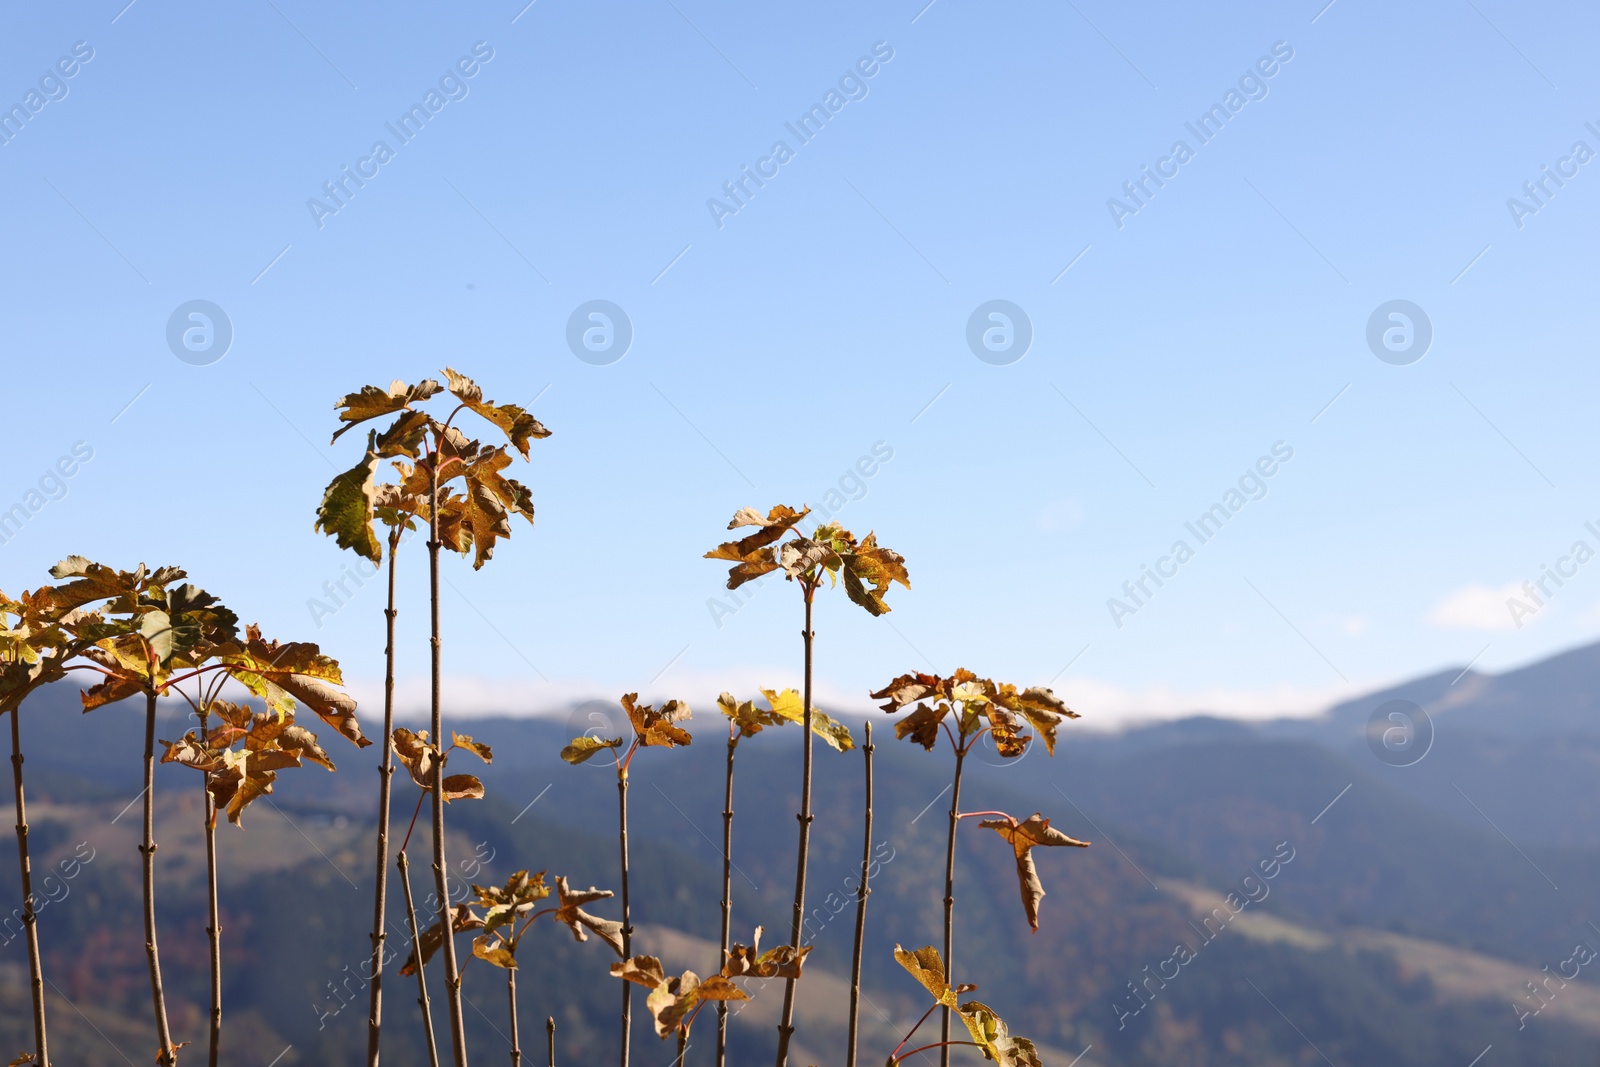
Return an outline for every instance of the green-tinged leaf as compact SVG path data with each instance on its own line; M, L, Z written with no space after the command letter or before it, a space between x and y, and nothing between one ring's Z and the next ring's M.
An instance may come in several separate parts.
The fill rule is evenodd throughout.
M1059 846L1088 847L1090 843L1075 839L1051 827L1049 820L1037 812L1019 825L1004 819L987 819L979 822L980 827L993 829L1009 842L1014 850L1022 900L1031 930L1038 931L1038 905L1046 894L1038 875L1031 851L1036 846Z
M731 694L724 692L718 696L718 708L730 721L735 730L738 738L752 736L768 726L779 726L792 721L772 710L758 708L753 701L737 701ZM786 694L794 690L785 690Z
M504 969L516 969L517 965L514 954L502 939L486 935L480 935L473 940L473 955L497 967Z
M376 564L382 561L382 547L374 530L376 475L379 455L375 450L375 434L369 434L368 449L362 461L353 468L337 475L328 485L318 509L315 530L335 537L338 547L352 550Z
M449 391L469 408L498 427L525 459L529 458L529 440L550 437L550 432L538 420L519 406L512 404L497 404L484 400L481 388L474 382L450 368L445 368Z
M848 751L854 748L853 738L848 728L817 709L812 708L812 733L837 751ZM804 703L800 694L792 688L778 691L762 689L761 691L768 701L774 715L785 721L804 724Z
M411 403L425 400L438 393L441 388L437 381L427 378L413 387L397 380L391 383L387 390L372 385L364 386L359 392L348 394L336 403L340 422L344 424L333 436L333 442L356 424L405 410Z
M619 748L622 744L622 738L604 739L584 735L575 738L561 750L560 757L570 764L577 765L585 762L602 751Z
M174 645L172 621L165 611L153 610L141 615L139 633L144 639L151 653L161 665L168 664L172 658Z

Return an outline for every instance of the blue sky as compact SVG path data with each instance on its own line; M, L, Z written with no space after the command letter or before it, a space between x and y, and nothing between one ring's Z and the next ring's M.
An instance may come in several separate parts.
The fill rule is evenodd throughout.
M1505 599L1600 526L1592 452L1595 227L1600 147L1593 8L1497 2L1180 5L910 3L752 8L694 0L582 5L551 1L330 10L289 0L204 5L113 2L11 11L0 47L0 103L24 106L0 151L9 238L0 257L9 450L0 503L30 512L0 548L0 587L29 587L72 550L120 564L176 562L274 634L320 640L365 685L381 674L381 593L371 584L326 618L308 606L352 559L310 528L323 484L358 458L354 434L329 448L334 398L364 383L464 370L498 400L528 402L554 432L523 469L539 511L479 574L453 559L446 571L446 660L456 704L527 712L630 689L695 695L798 680L798 599L779 583L717 611L721 570L700 558L738 506L822 501L841 480L855 493L837 519L905 553L914 583L878 621L831 596L818 616L821 692L850 702L897 672L965 666L1024 684L1049 683L1099 721L1203 707L1246 714L1296 708L1452 663L1499 670L1593 638L1600 629L1600 563L1578 565L1515 627ZM568 317L597 298L623 308L634 334L624 357L598 366L568 348ZM233 336L221 360L193 366L168 347L167 320L194 299L221 307ZM1421 359L1395 366L1367 346L1368 318L1395 299L1422 308L1433 337ZM982 361L967 344L968 317L994 299L1023 309L1032 345L1009 364ZM425 674L423 555L402 553L407 686ZM1185 529L1277 447L1288 458L1204 545ZM1123 593L1182 539L1194 552L1163 585ZM707 204L749 168L770 175L732 214ZM438 108L406 143L388 129L433 89ZM348 166L370 176L334 205L322 189ZM45 474L80 441L94 454L58 483ZM830 118L807 142L786 127L820 103ZM1218 103L1228 120L1205 144L1188 128ZM1170 175L1132 203L1123 188L1148 168ZM893 453L858 484L847 474L876 447Z

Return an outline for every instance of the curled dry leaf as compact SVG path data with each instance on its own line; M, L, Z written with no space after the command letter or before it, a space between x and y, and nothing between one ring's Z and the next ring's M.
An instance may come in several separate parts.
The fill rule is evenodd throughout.
M639 705L637 692L621 696L620 703L628 717L641 747L676 747L691 744L692 735L675 724L691 717L690 708L679 700L669 700L658 710L652 705Z
M703 1001L723 1001L748 1000L748 996L722 975L713 975L703 980L690 969L677 976L666 976L659 958L642 955L612 964L611 971L613 976L645 986L651 990L646 1005L653 1018L658 1037L665 1038L684 1025L694 1008Z
M808 508L797 511L784 505L777 505L763 518L757 510L748 507L740 509L728 526L730 530L745 526L757 526L756 532L736 541L724 542L706 554L704 558L730 561L736 563L729 573L727 588L734 589L755 578L778 569L780 565L774 545L810 512Z
M437 748L429 742L427 730L413 731L403 727L394 729L391 738L391 742L395 756L407 770L414 782L423 789L431 789L436 769L440 761Z
M982 1048L987 1058L1004 1067L1043 1067L1033 1043L1026 1038L1012 1037L1006 1024L993 1009L979 1001L969 1001L960 1005L957 1010L973 1041Z
M501 429L526 460L529 456L529 440L548 438L551 433L538 420L519 406L510 404L496 404L484 400L481 388L474 382L450 368L445 368L449 391L466 406Z
M481 799L486 794L482 781L471 774L446 775L442 784L443 800L447 803L457 799Z
M764 928L756 926L750 946L735 943L727 952L721 976L725 978L742 977L800 979L804 959L813 946L806 946L797 950L792 946L784 945L761 952L758 945Z
M556 880L559 905L556 914L556 919L568 925L578 942L587 941L587 932L592 931L613 948L619 957L623 955L622 926L620 922L601 919L582 910L581 905L612 897L612 891L593 888L586 890L570 890L565 876L558 876Z
M1031 852L1035 846L1058 846L1089 847L1089 842L1075 839L1051 827L1049 819L1036 814L1019 824L1005 819L987 819L979 822L980 827L993 829L1009 842L1014 850L1022 900L1031 929L1038 931L1038 906L1046 894L1038 875Z
M475 741L471 735L461 735L452 731L452 746L472 752L487 764L492 762L492 752L489 745Z
M414 387L398 380L392 382L387 390L371 385L363 386L361 390L347 395L336 402L341 427L333 436L331 443L359 423L402 411L412 403L427 400L441 391L441 386L435 379L425 379Z

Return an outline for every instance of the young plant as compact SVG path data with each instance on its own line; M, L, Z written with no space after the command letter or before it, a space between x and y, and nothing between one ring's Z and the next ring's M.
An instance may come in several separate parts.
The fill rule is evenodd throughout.
M725 961L721 971L702 980L695 972L687 970L678 976L667 976L658 957L645 955L629 958L612 965L611 973L629 983L644 985L651 990L646 1000L659 1038L677 1035L676 1067L683 1067L692 1022L706 1004L751 999L730 980L741 977L768 979L776 977L791 982L801 977L804 958L811 951L809 946L796 950L786 944L762 953L758 947L763 928L757 926L750 946L734 944L724 955Z
M679 747L691 744L692 736L676 724L690 718L691 712L687 705L677 700L669 700L658 710L652 705L639 705L637 692L620 697L620 703L628 718L633 736L626 752L619 756L616 751L622 747L622 738L607 739L584 735L575 738L560 751L561 759L573 765L582 764L602 752L610 752L616 769L619 800L619 829L622 918L620 955L626 959L630 955L632 933L630 904L627 814L627 793L631 760L639 749L647 747ZM621 1019L621 1067L628 1067L631 1042L631 989L624 983Z
M395 417L385 429L369 434L369 447L362 462L331 484L319 515L319 526L376 562L378 551L372 523L380 508L396 506L395 493L405 497L410 513L428 521L431 658L431 733L443 737L439 549L445 545L463 554L473 550L476 570L492 557L496 541L511 534L510 516L522 515L531 525L534 515L531 490L501 473L513 462L506 445L485 448L452 425L457 414L468 409L495 425L526 461L531 440L549 437L549 431L520 406L486 401L478 384L446 367L446 387L429 378L413 386L395 380L387 389L369 385L342 398L336 405L342 426L333 436L334 440L355 426L376 418ZM452 920L446 858L442 779L435 779L431 799L433 858L439 921L448 930ZM454 1067L466 1067L465 1024L454 938L442 941ZM417 406L447 390L457 402L442 422ZM397 489L378 486L375 479L379 459L392 458L400 476ZM369 1034L369 1057L376 1039Z
M579 942L588 940L588 931L592 930L620 956L623 952L622 923L601 919L582 910L582 905L613 896L610 890L571 890L564 875L557 878L558 906L534 910L537 902L550 896L550 888L544 884L544 872L532 875L524 869L513 874L503 887L472 887L477 903L485 909L481 917L469 913L466 921L470 928L483 930L473 941L473 957L505 970L507 975L512 1067L520 1067L521 1059L516 979L518 967L516 953L529 929L537 918L546 916L568 925Z
M718 708L729 720L725 782L723 853L720 954L724 957L728 953L731 927L731 835L733 815L733 777L736 748L741 739L758 733L765 727L804 722L803 701L793 688L781 691L761 690L768 704L767 710L757 707L753 701L740 702L725 692L718 697ZM811 729L836 751L847 751L855 746L848 728L820 712L812 712ZM715 1054L716 1067L724 1067L728 1009L725 1001L718 1004L718 1025Z
M1026 1038L1010 1036L1008 1027L993 1009L978 1001L958 1003L960 995L977 989L975 984L949 985L945 966L937 950L931 945L911 952L896 945L894 957L934 998L935 1002L889 1055L886 1067L893 1067L914 1055L937 1048L946 1056L952 1046L969 1046L979 1048L986 1059L1002 1067L1042 1067L1034 1044ZM940 1007L958 1014L973 1040L968 1041L952 1040L946 1035L941 1041L906 1050L906 1046L934 1009Z
M451 906L447 897L442 901L440 918L424 933L420 932L410 881L407 847L425 798L442 796L445 803L460 799L481 799L484 795L483 783L475 775L465 774L444 776L442 772L450 753L458 749L470 752L487 763L492 762L492 749L467 735L452 734L452 746L442 751L430 741L428 732L397 728L389 735L393 753L419 788L418 796L406 835L397 856L413 947L411 957L401 971L402 976L416 974L425 1041L431 1067L438 1067L439 1060L423 966L441 944L449 946L455 929L454 920L468 916L464 904L446 913ZM421 947L421 965L415 965Z
M14 601L0 591L0 713L11 715L11 759L24 936L28 959L35 1045L29 1061L42 1066L49 1063L42 965L37 928L36 902L33 894L20 727L20 707L32 691L65 677L68 666L91 641L75 637L60 624L65 613L54 601L51 587L45 586Z
M387 527L387 548L385 625L384 738L392 734L395 684L396 563L399 546L417 527L417 517L427 515L427 500L395 483L375 484L376 461L380 454L376 433L369 433L366 459L357 468L337 475L325 491L314 528L336 538L336 543L379 566L384 554L374 527L374 517ZM373 927L371 942L367 1067L379 1067L382 1023L382 983L385 958L389 824L394 767L391 748L386 744L381 757ZM392 442L383 450L384 454L402 454Z
M893 581L911 588L902 556L877 544L874 532L859 541L848 531L834 523L820 524L809 539L794 528L810 512L777 505L764 517L752 507L739 510L727 526L731 530L750 525L759 529L737 541L725 542L704 555L708 558L733 562L726 585L730 590L781 567L787 579L798 583L804 607L804 664L802 780L797 863L790 946L799 949L803 930L811 812L813 707L813 599L825 576L832 583L842 578L848 598L876 617L891 611L883 598ZM776 1067L785 1067L793 1029L794 987L792 978L786 984L780 1023Z
M1042 738L1048 753L1053 756L1057 727L1064 719L1079 717L1047 688L1030 688L1019 693L1011 683L999 684L962 669L947 677L919 674L902 675L871 696L888 701L882 709L893 714L915 703L914 710L895 724L896 738L908 739L932 752L942 731L955 756L945 869L943 960L948 965L952 959L953 943L955 851L957 826L962 818L993 816L995 821L980 824L994 829L1013 844L1025 910L1031 929L1038 930L1038 904L1044 893L1031 857L1031 848L1037 845L1067 845L1087 847L1087 843L1050 829L1048 821L1037 815L1023 822L1003 812L960 812L963 765L968 752L986 734L992 737L996 751L1004 759L1020 758L1035 737ZM941 1024L941 1067L948 1067L952 1004L945 1004ZM956 723L952 732L947 717Z
M210 1067L218 1066L222 1023L222 991L219 902L217 881L216 812L225 811L230 822L240 827L243 810L256 799L272 792L278 769L301 766L304 759L333 771L337 769L312 732L296 723L293 711L252 713L250 709L216 698L228 674L218 673L199 681L199 692L193 698L175 685L172 690L189 702L200 721L200 731L189 730L178 742L160 741L165 750L161 763L177 763L201 772L209 904L207 929L210 951L211 1002L208 1047ZM213 714L221 721L216 727L209 725Z

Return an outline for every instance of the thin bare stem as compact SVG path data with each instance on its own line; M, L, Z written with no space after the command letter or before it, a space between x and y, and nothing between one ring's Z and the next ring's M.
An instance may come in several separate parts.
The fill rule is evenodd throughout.
M211 999L208 1041L208 1067L218 1067L222 1021L222 984L220 942L220 922L217 875L216 824L216 808L214 799L208 788L210 775L208 771L201 776L206 849L208 901L209 908L207 932L210 944ZM209 700L201 703L200 714L202 739L209 735Z
M372 960L370 970L370 989L367 1067L379 1067L382 1020L382 980L385 961L388 843L393 772L392 741L396 652L395 642L396 602L396 557L399 541L398 526L389 538L386 620L383 750L379 771L380 779L373 931L371 935Z
M443 776L441 767L435 770L431 790L432 844L434 877L439 906L439 919L443 934L441 949L451 1030L454 1067L467 1067L466 1035L448 882L445 842ZM429 481L430 496L429 529L431 665L431 729L435 745L442 745L442 681L439 540L438 522L440 442L435 439Z
M418 1003L421 1011L426 1045L430 1067L439 1067L439 1058L422 962L421 937L411 889L406 850L399 851L397 863L400 874L416 964L416 973L419 996Z
M857 1051L861 975L867 902L870 892L869 883L872 840L873 800L872 758L875 748L872 742L871 723L866 722L863 751L865 765L864 838L862 868L857 894L857 913L854 939L847 1032L846 1067L855 1067Z
M556 1025L553 1016L547 1018L547 1067L555 1067L555 1037Z
M632 933L629 888L629 870L627 808L628 775L625 767L619 767L618 782L620 825L619 832L621 871L621 886L623 959L631 958L631 941ZM631 991L633 983L624 981L623 986L621 1021L621 1046L620 1059L621 1067L629 1067L631 1036Z
M24 791L23 761L20 738L20 705L11 709L11 733L15 815L23 906L22 917L28 955L37 1064L42 1066L49 1065L47 1031L43 986L42 963L37 930L37 918L31 880L31 863Z
M797 816L800 825L794 901L790 945L797 950L800 946L803 930L810 825L813 818L811 811L812 757L813 630L812 621L814 585L802 580L805 617L805 625L802 634L804 646L803 755L801 810ZM789 1044L794 1030L793 1017L795 994L794 978L787 978L785 984L785 991L780 1020L776 1067L786 1067Z
M509 1009L510 1017L510 1052L512 1067L520 1067L522 1057L518 1024L516 981L516 968L507 968Z
M967 748L959 746L956 750L952 797L949 822L945 876L943 954L947 976L954 973L952 956L953 948L954 888L956 838L959 820L962 774ZM942 1009L940 1067L949 1067L951 1022L951 1009L947 1005Z
M723 874L721 908L720 954L715 970L720 971L724 965L730 945L731 925L731 831L733 816L733 781L735 754L738 741L738 728L730 723L726 765L723 847ZM728 1010L727 1001L719 1001L715 1053L715 1066L721 1067L725 1065Z
M158 951L154 888L154 857L156 849L153 825L153 799L157 697L154 686L146 688L146 718L143 761L144 771L143 835L141 845L145 941L151 984L153 1006L159 1047L157 1062L161 1067L173 1067L178 1059L171 1037ZM153 655L150 660L150 675L155 676L156 666Z

